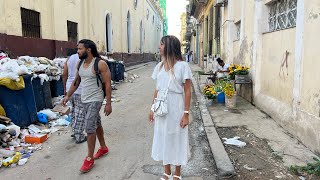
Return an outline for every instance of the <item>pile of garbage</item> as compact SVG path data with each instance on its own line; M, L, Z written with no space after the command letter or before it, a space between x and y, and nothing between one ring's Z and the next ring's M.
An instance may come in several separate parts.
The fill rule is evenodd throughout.
M42 149L42 143L46 141L50 134L57 132L68 127L70 123L70 116L66 115L71 111L67 105L65 113L58 112L48 109L43 110L38 113L38 120L37 124L32 124L27 128L23 129L11 122L6 119L6 121L0 119L0 167L15 167L18 165L23 165L27 162L34 152ZM56 98L56 104L61 101L61 97Z
M64 64L67 59L65 58L56 58L53 60L51 60L45 57L39 57L21 56L16 59L12 59L8 57L5 53L0 53L0 78L9 78L16 81L19 81L19 75L33 74L34 78L38 77L43 81L59 80L61 75L63 72L63 68Z

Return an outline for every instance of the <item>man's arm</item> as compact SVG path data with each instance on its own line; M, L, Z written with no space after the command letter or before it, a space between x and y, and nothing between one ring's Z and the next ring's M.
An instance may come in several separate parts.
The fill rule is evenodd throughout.
M68 92L66 94L63 100L62 99L62 104L65 105L66 105L69 99L77 89L79 87L81 80L81 76L80 78L78 71L76 74L76 77L72 83L70 87Z
M67 63L69 59L69 57L66 62L64 64L64 68L62 77L64 90L64 95L66 95L66 84L68 77L68 67Z
M111 94L112 90L111 83L111 74L108 66L106 62L101 60L100 60L98 65L98 69L101 75L102 79L105 84L105 88L106 98L105 96L107 103L106 101L105 111L105 115L109 115L112 111L111 104Z

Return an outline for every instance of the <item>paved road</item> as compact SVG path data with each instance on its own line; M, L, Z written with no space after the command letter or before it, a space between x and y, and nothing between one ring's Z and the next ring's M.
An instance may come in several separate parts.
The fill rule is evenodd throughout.
M94 170L86 174L81 174L79 170L85 156L87 148L86 143L76 145L70 137L70 131L67 131L51 135L47 142L43 144L43 149L35 153L30 160L25 166L0 170L0 179L27 179L44 180L49 179L54 180L69 179L67 180L75 179L79 180L84 179L110 179L114 180L131 179L136 180L141 179L145 180L158 179L163 171L161 163L153 161L150 156L152 143L153 127L147 120L147 116L152 96L152 92L155 85L150 76L155 65L156 64L152 63L129 72L140 76L131 83L123 83L118 86L118 89L112 93L121 101L113 104L113 113L108 117L102 116L102 122L105 129L107 144L110 149L110 153L105 157L96 161ZM193 98L192 107L192 112L190 130L191 157L188 166L183 167L183 173L184 179L211 179L215 179L216 170L214 166L214 161L203 128L202 121L199 117L198 111L195 100Z

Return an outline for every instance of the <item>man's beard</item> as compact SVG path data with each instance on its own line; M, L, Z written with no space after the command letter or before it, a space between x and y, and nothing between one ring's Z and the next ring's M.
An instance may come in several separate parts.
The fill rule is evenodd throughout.
M86 59L88 57L88 53L86 52L81 56L78 57L81 59Z

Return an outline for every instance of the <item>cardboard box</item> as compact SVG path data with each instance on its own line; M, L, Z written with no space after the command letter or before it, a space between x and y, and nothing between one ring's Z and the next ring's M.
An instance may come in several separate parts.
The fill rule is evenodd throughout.
M70 108L68 106L64 106L60 104L56 105L52 110L52 111L57 112L58 112L62 115L68 115L70 112Z
M47 134L36 134L32 135L29 135L25 136L25 142L31 144L38 144L42 143L46 141L48 137Z

